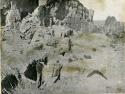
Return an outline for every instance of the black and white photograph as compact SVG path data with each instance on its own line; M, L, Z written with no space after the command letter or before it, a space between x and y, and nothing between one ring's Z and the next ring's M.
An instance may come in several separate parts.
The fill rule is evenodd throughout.
M1 94L125 94L125 0L0 0L0 50L0 60L1 68L0 67L1 76L0 74L1 80Z

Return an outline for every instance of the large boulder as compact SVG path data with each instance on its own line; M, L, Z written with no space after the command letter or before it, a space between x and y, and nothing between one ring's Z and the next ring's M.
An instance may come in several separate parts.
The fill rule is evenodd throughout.
M43 59L33 60L32 63L30 63L27 67L27 68L24 73L25 77L31 80L36 81L37 79L37 75L36 64L41 62L45 62L44 63L46 66L48 62L48 57L49 56L45 55L41 58Z
M106 20L104 26L104 30L107 35L119 36L119 34L125 32L124 30L125 26L124 23L117 21L115 17L111 17L109 16Z

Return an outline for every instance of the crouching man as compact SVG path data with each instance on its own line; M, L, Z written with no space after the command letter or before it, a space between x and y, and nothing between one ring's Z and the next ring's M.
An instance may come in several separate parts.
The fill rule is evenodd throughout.
M64 65L60 64L61 63L57 60L56 64L54 64L53 70L52 77L57 77L54 82L55 84L59 79L60 81L61 74L61 70L63 66Z

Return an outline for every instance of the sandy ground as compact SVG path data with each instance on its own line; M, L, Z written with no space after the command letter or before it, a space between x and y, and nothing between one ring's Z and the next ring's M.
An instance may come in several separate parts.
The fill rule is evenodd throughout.
M5 74L9 74L9 73L13 72L12 67L16 67L20 70L21 74L24 78L23 79L23 83L18 86L14 92L14 94L42 94L40 93L47 94L102 94L106 93L110 94L121 93L125 94L125 56L125 43L121 42L114 43L112 39L108 37L103 34L93 33L78 33L71 37L72 43L73 43L72 52L67 52L65 56L59 56L58 53L58 48L61 47L67 47L65 46L66 44L64 38L59 38L59 45L55 48L49 46L45 46L44 50L34 50L32 46L28 44L24 41L20 40L19 36L15 36L14 41L13 39L7 40L2 42L2 78L4 78ZM26 68L27 65L34 59L40 58L43 55L41 54L45 52L48 51L50 55L49 56L49 63L48 67L46 67L45 75L47 84L39 89L36 88L36 86L35 82L31 81L30 81L23 76L23 73ZM50 77L52 68L51 66L58 58L63 65L64 66L61 73L61 80L54 84L51 82L55 79ZM90 77L86 76L94 70L98 70L104 74L108 79L107 80L102 77L101 76L96 74ZM68 62L69 58L73 58L74 59L72 62ZM91 57L90 59L85 58L84 54L85 55L87 55ZM59 31L56 27L55 31ZM56 53L55 54L52 52L56 51Z

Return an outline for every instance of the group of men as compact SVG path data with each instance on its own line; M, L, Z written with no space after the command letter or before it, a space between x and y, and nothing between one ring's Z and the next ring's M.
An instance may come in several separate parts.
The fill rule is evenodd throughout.
M37 88L40 88L41 85L44 84L46 79L43 79L43 77L44 71L43 71L46 66L47 68L48 62L48 56L47 55L42 58L44 59L41 59L37 60L36 67L37 74L37 78L36 85L37 83ZM61 71L61 70L63 66L59 61L60 60L57 60L53 67L52 75L52 79L53 77L57 77L56 78L53 83L56 83L59 79L60 81Z

